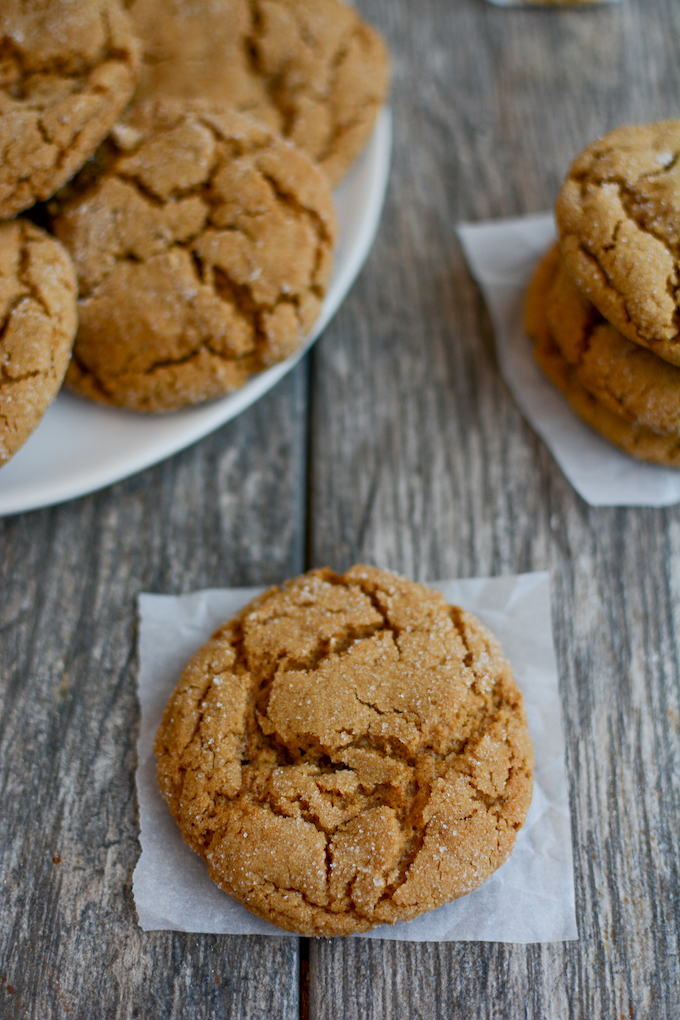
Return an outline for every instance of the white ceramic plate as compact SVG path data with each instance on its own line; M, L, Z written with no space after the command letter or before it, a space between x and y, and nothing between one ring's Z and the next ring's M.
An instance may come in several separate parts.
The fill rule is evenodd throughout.
M235 417L272 388L303 356L328 323L347 294L369 252L377 230L388 179L391 145L391 119L388 111L382 111L368 146L335 194L339 233L333 276L320 317L304 346L290 358L253 378L235 393L210 403L168 414L148 416L98 405L62 391L30 438L0 473L0 517L59 503L97 490L140 471L181 450Z

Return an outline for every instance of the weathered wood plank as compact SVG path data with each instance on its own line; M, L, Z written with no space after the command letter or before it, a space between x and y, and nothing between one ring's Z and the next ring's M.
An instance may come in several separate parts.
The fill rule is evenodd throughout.
M1 874L0 949L0 1016L10 1018L89 1020L94 1017L298 1018L298 940L144 933L136 925L131 889L131 875L139 853L134 774L138 708L135 693L135 601L138 591L177 592L211 585L269 583L301 570L304 542L302 499L304 490L306 369L303 365L261 403L190 450L113 488L64 506L0 521L0 672L2 696L0 719Z
M313 366L308 561L341 569L362 558L421 579L551 569L575 849L579 943L527 947L477 944L424 945L317 941L310 948L310 1015L314 1020L420 1018L676 1018L680 999L680 808L680 716L678 582L680 571L680 510L590 509L579 499L517 409L498 376L488 316L465 267L455 235L456 222L542 210L550 206L571 159L588 141L619 123L678 115L680 10L671 0L648 0L577 12L500 10L477 0L424 0L416 9L404 0L363 0L362 9L388 35L394 58L395 159L387 208L379 240L354 296L315 351Z

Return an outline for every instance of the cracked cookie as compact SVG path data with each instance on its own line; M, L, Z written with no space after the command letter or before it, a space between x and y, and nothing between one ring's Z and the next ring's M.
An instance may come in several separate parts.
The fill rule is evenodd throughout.
M194 0L127 0L127 5L146 50L138 94L140 100L166 97L203 98L227 103L248 112L291 139L321 165L334 186L340 181L370 136L378 111L385 100L388 82L388 57L381 37L341 0L215 0L197 5Z
M635 349L619 333L620 343L613 344L619 362L614 371L597 361L610 347L611 333L616 332L608 323L601 323L601 332L593 358L584 357L569 328L569 321L579 316L572 310L564 311L565 321L558 323L558 306L553 306L550 320L548 310L548 298L560 268L560 255L556 246L540 262L529 287L525 304L525 328L534 345L533 350L536 361L548 379L562 392L577 415L598 433L631 456L670 467L680 467L680 438L677 431L661 432L642 424L643 420L659 421L661 415L669 422L677 422L678 416L672 405L672 394L659 394L656 400L645 400L644 383L631 380L625 354L629 354L632 365L640 359L634 351L622 351L621 344ZM562 343L571 361L563 354L552 331L551 321L561 335ZM678 370L660 361L659 377L664 375L664 370L675 374ZM639 347L635 351L649 359L655 357ZM625 400L619 407L615 395L617 391L620 399L625 393ZM593 393L584 384L584 378L592 387ZM626 380L632 384L626 392Z
M293 354L316 320L330 278L335 231L334 209L328 181L303 152L246 116L227 109L192 103L161 102L140 107L116 132L117 145L98 153L93 184L90 168L54 201L53 229L73 256L79 283L79 329L66 382L73 390L98 401L147 412L167 411L221 396L241 386L249 376Z
M207 863L212 880L256 914L283 928L311 936L351 935L381 924L410 919L477 888L508 858L531 802L533 758L521 695L496 640L477 620L426 587L374 568L357 566L340 576L327 569L312 571L262 595L219 629L187 665L165 711L155 744L160 788L187 842Z
M588 147L573 164L555 207L560 236L560 247L566 266L581 290L607 320L632 341L652 350L657 356L680 366L680 119L647 125L620 127Z
M29 222L18 219L0 225L0 465L6 463L34 430L60 388L69 360L77 323L75 274L70 258L59 242Z
M586 389L611 411L628 419L633 424L646 426L659 433L680 435L680 369L654 355L651 351L631 342L601 316L597 309L582 295L561 260L546 298L546 309L549 328L553 338L563 356L574 369L577 378Z
M48 199L86 162L109 131L133 94L139 67L139 45L133 34L130 19L117 0L33 0L30 4L19 0L2 0L0 17L0 218L7 219L38 201Z

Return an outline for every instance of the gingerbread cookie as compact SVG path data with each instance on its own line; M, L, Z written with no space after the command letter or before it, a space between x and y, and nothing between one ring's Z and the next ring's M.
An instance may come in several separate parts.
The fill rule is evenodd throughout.
M559 267L559 253L556 247L539 264L528 290L525 306L525 328L534 344L533 352L537 362L548 379L562 392L577 415L602 436L633 457L671 467L680 467L680 439L677 434L661 434L644 425L634 423L612 409L611 392L606 401L597 399L580 381L578 368L564 357L551 332L547 309L547 296Z
M116 0L34 0L30 4L19 0L2 0L0 11L0 218L9 218L37 201L49 198L84 164L111 128L133 93L139 67L139 45L133 34L130 19Z
M340 577L329 570L313 571L265 593L217 631L188 664L166 709L156 742L160 788L188 844L207 862L211 878L253 912L281 927L307 935L346 935L419 915L479 887L508 857L531 802L533 758L522 701L509 665L492 635L475 619L428 588L375 568L356 566Z
M561 261L546 300L547 319L554 341L584 387L611 411L637 425L643 425L659 433L680 435L680 369L657 357L647 349L631 342L602 317L580 292Z
M0 465L4 464L26 440L36 427L60 388L68 364L77 324L75 273L70 258L59 242L27 221L19 219L0 224Z
M127 0L132 19L144 43L145 57L138 95L140 100L165 97L198 98L227 103L254 116L277 131L284 133L321 165L333 185L339 182L367 141L387 91L388 67L386 50L381 37L341 0L211 0L210 4L197 5L193 0Z
M335 226L332 198L326 178L302 152L247 117L224 108L172 102L145 105L115 133L120 147L109 162L101 155L101 170L92 183L89 173L69 187L55 204L54 229L73 257L78 275L80 323L67 383L91 399L140 411L167 411L226 394L241 385L253 373L283 359L296 350L318 316L331 271Z
M680 217L680 119L653 124L619 128L589 146L573 164L556 204L561 250L566 266L583 293L622 334L669 362L680 365L680 340L678 300Z

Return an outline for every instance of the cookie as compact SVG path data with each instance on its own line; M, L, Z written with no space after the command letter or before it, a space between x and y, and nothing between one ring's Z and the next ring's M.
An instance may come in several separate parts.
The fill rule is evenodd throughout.
M647 349L631 342L602 317L581 293L561 261L546 299L548 325L554 341L584 387L612 412L622 416L634 424L647 426L657 433L680 435L680 369L657 357Z
M560 236L560 247L566 266L583 293L620 332L632 341L652 350L657 356L680 366L680 338L678 305L680 262L678 251L680 229L680 119L653 124L619 128L589 146L574 163L557 199L556 214Z
M256 914L285 929L311 936L347 935L416 916L475 889L508 858L531 802L533 758L523 705L509 665L492 635L475 619L428 588L375 568L356 566L340 577L329 570L313 571L265 593L217 631L188 664L166 708L155 744L160 788L188 844L206 861L212 880Z
M559 267L559 252L555 247L539 264L529 287L525 304L525 330L534 343L533 352L536 360L545 375L563 394L576 414L598 433L628 454L638 459L672 467L680 467L680 439L677 434L661 434L644 425L636 424L610 409L612 404L599 401L580 381L577 368L564 357L551 332L547 310L547 296Z
M32 0L2 0L0 15L0 219L6 219L55 193L91 156L130 99L138 76L139 48L129 17L115 0Z
M378 111L385 100L388 81L387 53L382 38L351 9L339 0L215 0L198 6L194 0L128 0L128 8L146 49L138 95L141 100L167 97L201 98L228 103L256 117L287 136L319 163L333 185L340 181L369 138Z
M66 383L74 390L94 400L140 411L172 410L229 393L254 373L287 357L296 350L318 316L330 276L336 229L331 192L326 178L301 151L246 116L224 108L170 102L145 105L116 132L119 148L99 158L100 170L92 182L89 172L69 186L53 206L53 229L72 255L78 275L80 324Z
M0 224L0 465L6 463L32 433L60 388L68 364L77 324L75 272L70 258L59 242L29 222L18 219Z

